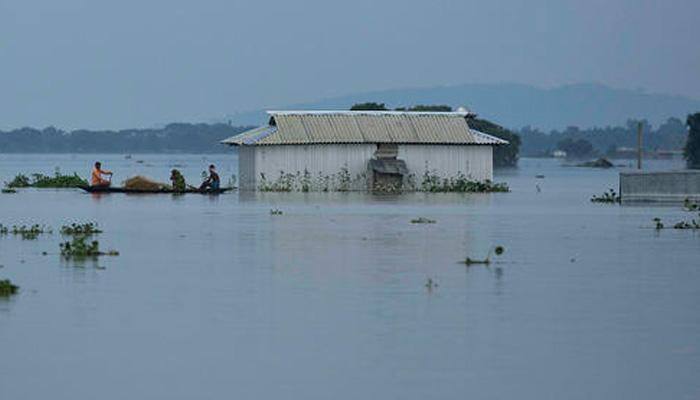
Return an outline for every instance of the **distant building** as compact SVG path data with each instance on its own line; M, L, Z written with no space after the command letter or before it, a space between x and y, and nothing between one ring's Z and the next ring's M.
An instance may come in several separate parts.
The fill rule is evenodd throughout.
M239 167L239 185L241 190L293 190L310 191L365 190L387 185L409 189L419 187L424 179L464 178L477 181L493 180L492 146L507 144L504 140L471 129L468 125L469 112L326 111L269 111L269 124L226 139L222 143L238 147Z
M566 151L560 150L555 150L554 152L553 150L552 156L555 158L566 158L567 156L567 155Z

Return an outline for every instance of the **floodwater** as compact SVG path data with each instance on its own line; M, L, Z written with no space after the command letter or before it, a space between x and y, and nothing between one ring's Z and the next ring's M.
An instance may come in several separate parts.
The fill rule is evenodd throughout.
M668 224L698 216L679 207L621 206L589 203L590 196L617 187L617 171L562 167L557 160L523 159L518 169L497 172L496 180L508 182L513 192L493 194L414 194L379 196L357 193L234 193L218 196L177 196L91 195L75 190L29 190L0 195L0 222L6 225L37 223L59 228L62 223L96 221L105 232L98 237L102 249L116 248L121 254L80 265L63 261L58 253L61 236L55 233L27 241L11 235L0 237L0 276L22 286L19 295L0 301L0 399L211 399L234 398L366 399L565 398L700 399L700 232L652 229L652 218L659 217ZM115 182L139 172L166 181L170 167L177 165L193 183L211 161L219 166L224 183L236 170L235 155L134 155L132 159L111 155L0 155L0 182L19 172L52 172L54 167L86 176L95 158L117 173ZM497 244L507 249L490 267L459 264L465 257L482 258ZM649 162L649 168L675 168L680 162ZM436 224L411 224L409 220L421 216L437 220ZM439 284L430 291L425 285L429 277ZM283 215L270 215L270 209L280 209Z

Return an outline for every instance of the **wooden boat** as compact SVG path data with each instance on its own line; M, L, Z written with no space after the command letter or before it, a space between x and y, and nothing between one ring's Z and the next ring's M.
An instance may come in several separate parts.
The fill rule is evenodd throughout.
M90 193L116 193L139 194L179 194L186 193L209 194L211 195L224 193L234 189L229 187L225 188L200 190L195 188L188 188L183 192L170 189L143 190L137 189L132 189L121 187L93 186L79 186L80 189Z

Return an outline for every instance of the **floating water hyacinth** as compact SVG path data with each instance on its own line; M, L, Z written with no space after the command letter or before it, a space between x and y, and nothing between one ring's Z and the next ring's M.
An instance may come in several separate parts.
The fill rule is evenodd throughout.
M102 230L99 229L96 223L90 222L82 224L74 223L68 225L62 225L60 232L63 235L92 235L102 233Z
M117 256L120 254L116 250L112 250L105 252L100 251L98 241L94 240L88 243L86 236L77 236L70 241L64 242L60 244L61 255L66 258L82 258L104 256Z
M3 297L7 297L16 294L19 289L19 287L13 284L11 281L6 279L7 280L0 280L0 296Z
M10 233L14 235L21 236L22 239L29 240L33 240L37 238L40 234L48 234L52 233L51 229L42 225L37 224L29 225L13 225L11 229L1 224L0 225L0 235L6 235Z
M616 193L614 189L610 188L607 192L605 192L600 196L593 195L590 200L591 202L604 203L620 203L621 199L620 195Z

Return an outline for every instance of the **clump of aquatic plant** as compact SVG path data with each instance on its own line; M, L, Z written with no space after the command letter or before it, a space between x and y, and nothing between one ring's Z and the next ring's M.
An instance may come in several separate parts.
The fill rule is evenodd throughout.
M696 211L700 210L700 203L692 201L688 198L687 197L684 201L684 205L683 206L686 211Z
M39 173L31 174L31 179L23 174L16 175L14 179L7 184L7 188L23 188L27 187L46 188L71 188L88 185L87 181L79 176L75 172L71 175L65 175L61 174L60 170L57 168L53 176L46 175Z
M9 279L5 279L7 280L0 280L0 297L7 297L15 294L18 292L19 288L18 286L13 284Z
M687 229L696 230L700 229L700 224L699 220L692 219L691 221L681 221L677 223L672 227L675 229Z
M614 189L610 188L607 192L605 192L600 196L595 195L591 197L590 201L600 203L620 203L621 199L620 195L616 193Z
M95 240L87 242L87 236L76 236L71 241L67 241L60 244L61 255L66 258L82 258L102 256L118 256L119 254L117 251L113 250L102 252L99 247L99 242Z
M18 192L15 189L11 188L2 188L1 191L4 194L13 194Z
M427 278L427 280L425 286L428 290L429 291L431 291L439 286L438 283L431 278Z
M270 211L270 215L281 215L283 214L282 210L276 209L271 209Z
M686 230L700 230L700 219L696 220L697 219L693 219L689 221L682 221L678 222L673 225L673 229ZM653 219L655 226L656 231L665 228L659 217Z
M69 225L63 225L60 230L60 233L67 236L72 235L76 235L87 236L102 233L102 230L99 229L96 223L89 222L80 224L78 223L73 223Z
M497 256L501 255L505 252L505 248L499 244L498 246L492 247L487 254L486 258L482 259L473 259L468 257L463 261L467 266L479 264L486 265L491 265L491 258L492 252Z
M31 186L31 182L29 177L23 174L17 174L13 179L12 181L6 183L7 188L20 188L29 187Z
M0 234L6 234L11 233L14 235L21 236L22 239L27 240L33 240L37 238L40 234L48 233L52 233L51 229L47 227L38 224L34 224L29 226L25 225L13 225L11 229L7 227L0 224Z
M479 181L470 179L460 172L456 176L443 178L436 173L426 170L424 174L422 183L419 190L426 192L447 192L470 193L505 192L510 191L506 183L495 183L489 180Z
M71 188L83 186L87 186L88 182L75 173L71 175L62 175L58 169L57 169L54 175L50 176L39 174L33 174L33 182L32 186L38 188Z
M424 217L420 217L418 218L413 219L409 222L416 224L431 224L436 223L436 220L431 219Z
M305 168L303 174L301 178L301 191L304 192L309 192L311 189L313 184L310 172Z

